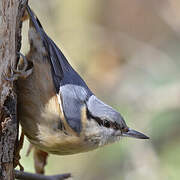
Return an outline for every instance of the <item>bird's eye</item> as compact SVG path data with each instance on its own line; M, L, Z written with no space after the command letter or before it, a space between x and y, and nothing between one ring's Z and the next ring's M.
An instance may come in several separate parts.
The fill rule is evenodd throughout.
M111 125L109 121L105 120L104 121L104 126L108 128L110 128Z

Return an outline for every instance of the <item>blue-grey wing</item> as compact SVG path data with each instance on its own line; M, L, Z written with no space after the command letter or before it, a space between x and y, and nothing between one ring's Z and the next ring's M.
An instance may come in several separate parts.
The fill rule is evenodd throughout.
M81 113L82 107L86 105L86 102L89 97L89 96L85 88L71 84L68 84L60 87L60 92L62 100L62 104L65 117L67 122L72 129L79 134L80 134L82 126L81 119Z

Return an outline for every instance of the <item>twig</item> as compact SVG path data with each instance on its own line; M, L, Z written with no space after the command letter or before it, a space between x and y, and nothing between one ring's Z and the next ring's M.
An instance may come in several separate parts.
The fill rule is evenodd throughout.
M63 180L68 178L72 176L71 175L70 173L65 174L61 174L57 175L47 176L39 174L28 173L26 172L15 170L14 169L14 174L16 179L21 180Z

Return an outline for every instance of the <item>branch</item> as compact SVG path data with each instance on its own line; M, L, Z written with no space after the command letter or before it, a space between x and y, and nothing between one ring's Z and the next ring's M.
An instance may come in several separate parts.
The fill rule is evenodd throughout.
M71 175L70 173L65 174L61 174L57 175L47 176L39 174L28 173L26 172L15 170L14 169L14 174L16 179L23 180L63 180L68 178L72 176Z

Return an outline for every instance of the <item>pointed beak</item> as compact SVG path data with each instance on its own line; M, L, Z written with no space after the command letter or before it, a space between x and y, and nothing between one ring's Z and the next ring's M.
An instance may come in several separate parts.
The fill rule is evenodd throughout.
M122 135L122 136L126 137L130 137L140 139L149 139L149 137L145 135L144 134L134 130L130 128L129 128L127 132L123 132Z

